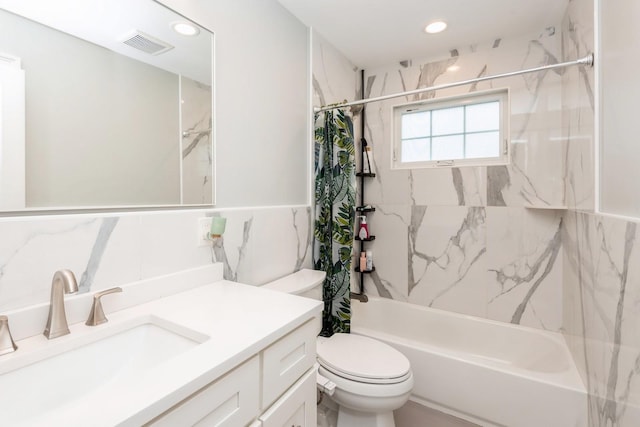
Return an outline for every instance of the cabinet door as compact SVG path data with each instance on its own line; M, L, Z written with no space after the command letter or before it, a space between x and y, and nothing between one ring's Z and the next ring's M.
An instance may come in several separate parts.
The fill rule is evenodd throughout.
M316 357L316 322L310 320L263 351L263 398L261 408L265 409L273 403L309 369L314 365Z
M255 356L245 363L189 397L149 424L156 427L195 426L243 427L250 423L259 412L259 357Z
M316 377L315 370L311 369L271 407L259 418L262 422L262 427L316 427L317 421L316 392Z

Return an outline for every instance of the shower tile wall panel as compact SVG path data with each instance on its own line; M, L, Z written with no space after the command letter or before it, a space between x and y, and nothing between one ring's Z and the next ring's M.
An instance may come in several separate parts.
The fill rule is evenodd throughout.
M565 156L567 168L565 180L566 196L566 205L571 209L593 212L595 207L595 185L594 130L595 112L594 69L590 67L572 67L566 69L562 77L562 110L563 136L567 141L567 152ZM594 23L593 0L571 0L561 28L561 33L563 53L562 60L567 61L583 57L594 51Z
M56 270L67 268L74 272L79 282L80 292L92 292L146 278L205 265L217 260L225 263L225 277L249 284L261 284L299 269L311 267L310 209L306 207L286 208L271 208L201 211L159 212L113 216L85 215L0 219L0 313L30 305L49 302L52 275ZM227 217L227 225L223 246L214 254L211 247L197 247L197 219L212 214Z
M615 426L632 427L640 425L640 303L640 239L638 223L576 211L571 211L565 215L567 222L564 235L565 255L565 311L566 337L589 393L588 403L589 425L595 427Z
M593 145L595 108L594 93L594 77L592 69L567 69L562 81L563 103L563 120L565 136L568 140L567 161L566 194L568 208L566 233L562 240L568 243L564 249L565 266L564 277L564 313L565 335L583 379L587 382L587 372L581 337L584 332L582 325L582 303L580 299L580 277L588 281L592 274L576 266L583 265L583 255L577 252L577 238L585 239L586 227L576 228L576 211L593 212L595 208L595 162ZM594 0L574 0L570 2L562 24L561 31L563 50L563 60L585 55L594 50Z
M313 65L313 106L327 105L360 98L358 90L359 86L359 77L358 68L354 65L340 52L320 35L316 31L312 33L313 45L312 49L313 55L312 61Z
M313 106L323 106L361 98L360 89L360 80L358 68L335 47L316 32L312 33L312 64ZM356 147L360 146L361 131L359 121L360 108L355 108L351 111L354 124L354 138L356 142ZM356 155L356 162L359 170L360 155Z
M375 205L376 211L370 221L370 227L377 237L371 244L376 270L366 282L367 291L372 294L432 307L555 331L562 328L562 253L561 232L563 225L561 214L555 211L541 212L519 208L406 205Z
M593 69L567 69L562 79L564 136L569 140L567 154L566 197L569 210L564 217L565 225L563 229L564 335L589 393L588 402L589 427L634 427L640 425L640 228L638 222L594 214L595 161L593 151L594 121L594 86ZM563 60L581 57L594 50L594 0L571 0L562 25ZM605 130L601 144L610 143ZM629 91L638 89L630 86Z
M409 228L409 285L408 301L415 303L485 317L487 313L487 284L490 277L486 257L487 243L486 209L481 207L437 206L412 206L411 211L411 220Z
M488 293L488 318L557 331L562 327L562 234L563 222L561 213L557 211L548 212L528 209L487 207L487 253L490 275Z
M366 200L377 208L370 218L370 229L377 239L367 247L372 249L376 271L365 279L367 291L382 296L447 310L556 331L562 328L562 264L560 231L563 226L560 213L553 210L529 210L523 206L549 207L564 204L566 144L562 140L561 74L551 71L493 81L368 105L365 135L372 146L376 178L367 181ZM409 170L391 170L392 106L419 100L509 86L512 107L511 124L511 164L507 166L473 167ZM451 56L434 62L413 60L408 67L394 66L366 72L367 98L439 84L553 63L559 58L560 36L552 27L530 37L513 41L497 40L489 46L473 46L451 52ZM446 71L453 64L460 66L457 72Z
M421 203L451 205L528 206L548 207L564 205L564 171L563 160L567 147L561 137L561 72L544 71L535 73L431 92L368 104L366 136L373 148L377 177L366 198L377 204L390 204L407 203L412 196ZM472 167L436 170L391 170L392 106L416 101L508 87L510 91L511 102L510 137L511 164L506 166ZM441 84L555 63L559 59L560 38L554 27L520 41L496 41L497 47L473 52L434 62L427 62L405 68L396 66L366 71L366 97L374 97ZM452 64L460 67L456 72L446 71Z

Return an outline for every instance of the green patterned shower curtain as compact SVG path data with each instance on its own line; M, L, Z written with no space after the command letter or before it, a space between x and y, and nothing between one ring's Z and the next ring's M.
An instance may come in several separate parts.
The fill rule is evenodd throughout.
M315 211L313 257L315 270L326 271L326 278L323 285L324 306L322 335L329 336L337 332L349 332L351 315L350 302L350 276L353 248L355 209L355 151L352 118L341 109L317 114L315 118Z

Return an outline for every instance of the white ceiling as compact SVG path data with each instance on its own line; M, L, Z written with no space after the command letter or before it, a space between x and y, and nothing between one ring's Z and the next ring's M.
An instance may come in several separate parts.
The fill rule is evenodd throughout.
M452 49L464 47L477 43L490 42L499 38L508 39L543 31L546 27L558 25L561 21L569 0L277 0L305 24L310 26L336 47L356 65L366 69L410 59L421 59L446 54ZM445 20L449 27L441 34L429 35L423 31L426 24L435 20Z

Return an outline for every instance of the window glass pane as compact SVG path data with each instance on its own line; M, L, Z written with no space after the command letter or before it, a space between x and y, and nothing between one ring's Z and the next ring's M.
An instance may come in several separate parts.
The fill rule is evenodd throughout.
M452 160L454 165L481 164L486 159L493 163L497 161L504 162L508 161L504 148L502 138L506 135L504 127L508 127L508 93L503 90L440 100L431 100L418 104L406 104L402 106L394 107L394 151L399 157L393 161L394 167L418 168L437 166L436 162Z
M434 137L432 141L432 160L448 160L464 158L464 139L463 135L453 135L455 136L438 137Z
M499 118L500 113L499 102L497 101L466 106L466 132L473 132L493 130L499 130Z
M464 107L453 107L455 108L450 108L435 110L432 111L432 135L440 135L460 133L463 133L464 118Z
M402 140L402 151L401 162L413 162L426 161L430 160L430 138L424 138L420 139Z
M404 139L422 137L429 136L430 132L430 112L426 112L406 113L402 115L402 131L401 138Z
M474 134L468 134L466 138L466 158L499 157L500 147L499 132L486 132Z

